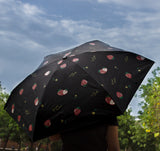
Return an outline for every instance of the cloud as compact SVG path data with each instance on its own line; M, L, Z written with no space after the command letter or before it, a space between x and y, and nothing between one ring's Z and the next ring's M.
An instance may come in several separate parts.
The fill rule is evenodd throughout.
M160 1L158 0L97 0L97 2L102 3L115 4L124 6L134 8L140 9L141 8L153 9L156 10L154 9L158 10L160 7Z
M15 83L14 81L18 81L27 75L37 67L42 60L45 55L59 51L65 50L73 47L90 40L97 39L101 40L113 46L119 47L128 50L132 50L138 53L142 53L143 55L152 59L159 60L159 51L160 45L159 46L160 37L159 39L160 31L159 23L160 17L160 11L151 12L133 11L124 12L123 9L114 10L112 15L116 15L117 19L119 17L123 18L123 25L119 27L118 20L114 26L106 27L104 22L99 22L88 20L80 20L68 19L59 17L55 14L47 14L43 9L38 7L35 5L27 3L22 3L22 1L16 0L0 0L0 49L1 53L0 60L1 65L0 74L0 81L7 83L4 87L10 87L7 89L11 89ZM120 1L116 0L115 3L121 3L124 1ZM53 17L47 17L51 15ZM12 79L11 76L11 72L12 74Z
M30 3L22 3L21 1L17 0L0 0L0 4L1 12L0 11L1 15L3 13L8 13L9 11L14 13L17 14L22 15L20 14L32 15L43 14L44 12L36 6L34 5L28 4ZM10 7L11 6L13 7ZM17 7L18 6L20 7Z
M43 14L44 12L42 10L38 9L39 8L33 5L27 4L23 4L21 8L22 12L23 12L27 15L32 15Z
M11 40L16 46L22 45L26 48L25 46L28 45L28 51L30 51L30 48L33 47L31 50L45 51L45 49L47 50L55 48L60 46L63 40L64 46L68 46L71 44L76 43L81 39L82 33L86 32L86 38L88 33L89 35L90 30L94 30L98 27L97 23L85 21L77 21L70 19L62 19L61 17L57 19L56 15L53 15L51 20L45 12L37 7L37 6L26 3L21 3L23 2L16 0L4 1L0 0L0 10L1 8L0 17L0 33L2 37L6 39L10 44ZM88 35L88 39L92 36Z
M1 23L0 28L1 26L0 34L9 41L11 41L18 46L23 46L29 50L37 51L36 50L43 52L53 49L57 49L63 42L63 48L68 47L72 45L93 39L100 39L108 42L114 44L121 44L120 46L126 47L128 48L131 42L135 43L134 48L141 47L142 43L147 43L147 42L158 38L160 28L158 23L160 14L159 12L141 12L137 11L125 13L121 10L117 12L113 12L122 17L125 22L124 22L123 26L116 26L108 28L104 28L103 23L94 22L89 20L74 20L70 19L60 18L53 17L52 19L48 18L46 12L36 6L16 0L1 0L0 10L2 10L0 13L1 16L0 21ZM114 2L119 3L123 3L123 0L113 0ZM112 2L112 0L104 0L100 2ZM127 1L129 5L135 1ZM11 10L8 8L12 8ZM141 41L141 43L138 42Z

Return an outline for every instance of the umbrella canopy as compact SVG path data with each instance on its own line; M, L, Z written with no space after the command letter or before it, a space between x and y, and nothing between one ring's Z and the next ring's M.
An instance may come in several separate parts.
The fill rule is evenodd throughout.
M49 136L56 133L71 130L93 124L104 122L108 116L114 116L123 114L136 91L154 62L151 60L137 54L112 47L102 42L95 40L97 41L91 41L72 49L45 57L38 69L21 82L12 92L5 106L5 108L10 115L17 121L19 125L25 129L33 141Z

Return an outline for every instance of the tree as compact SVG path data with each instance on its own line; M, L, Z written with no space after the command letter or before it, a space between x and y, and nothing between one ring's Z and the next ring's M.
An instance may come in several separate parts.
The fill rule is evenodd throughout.
M132 151L155 151L155 139L153 134L149 132L146 132L146 131L143 126L142 123L142 121L141 120L137 120L134 127L135 127L134 135L130 138L132 139L133 143L135 146L134 145L134 150Z
M0 136L0 138L4 139L5 141L3 148L5 148L9 139L10 133L12 130L9 126L9 122L7 121L10 121L10 118L8 114L6 114L6 111L4 109L4 105L9 95L4 91L4 87L3 89L0 82L0 120L1 118L0 127L0 133L1 131Z
M24 130L21 129L16 122L12 119L11 120L9 123L10 124L9 127L12 127L12 133L10 135L9 139L13 141L18 143L19 147L18 146L18 151L20 151L23 144L23 143L26 144L24 143L29 142L29 138L28 137L24 131Z
M160 150L160 146L158 145L160 140L160 67L159 67L152 72L153 77L149 78L147 82L147 84L141 86L140 89L141 93L140 97L144 99L142 103L141 102L142 109L143 110L139 112L139 119L141 120L143 129L144 129L146 133L153 135L157 142L157 144L155 141L156 147L157 149L155 150Z
M135 122L135 117L131 115L132 110L130 109L128 110L122 115L118 117L119 129L119 138L121 150L122 149L126 151L130 148L133 150L134 149L136 150L137 149L137 145L135 141L135 144L132 140L132 138L135 134L135 126L136 120Z

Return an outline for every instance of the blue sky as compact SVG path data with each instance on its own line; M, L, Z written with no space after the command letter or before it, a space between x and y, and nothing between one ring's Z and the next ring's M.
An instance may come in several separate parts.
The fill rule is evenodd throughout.
M97 39L109 44L109 45L138 53L155 61L156 62L152 69L152 70L160 65L160 1L158 0L0 0L0 80L3 87L5 87L7 92L9 92L21 81L29 74L36 69L46 55L74 47L88 41ZM137 98L134 100L131 106L138 104ZM145 83L146 79L151 75L151 71L147 76L143 83Z

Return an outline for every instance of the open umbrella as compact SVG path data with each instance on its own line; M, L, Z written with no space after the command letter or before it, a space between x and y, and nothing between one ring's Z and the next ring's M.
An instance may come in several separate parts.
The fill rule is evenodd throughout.
M91 41L72 49L45 57L38 69L21 82L12 92L5 106L5 108L10 115L17 121L19 125L25 129L32 140L35 141L57 133L75 129L81 127L87 126L105 121L107 116L113 116L123 114L137 89L154 62L137 54L112 47L102 42L95 40L97 41Z

